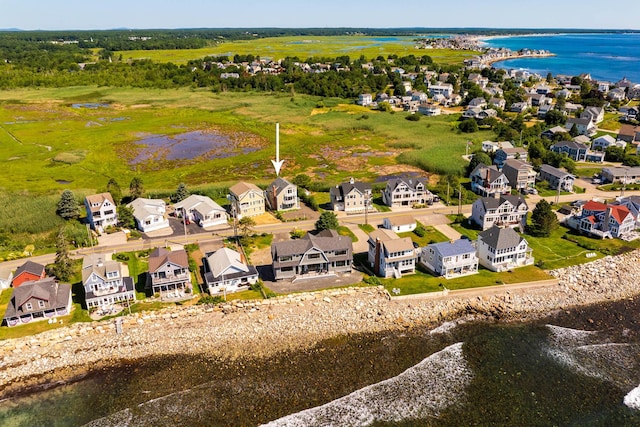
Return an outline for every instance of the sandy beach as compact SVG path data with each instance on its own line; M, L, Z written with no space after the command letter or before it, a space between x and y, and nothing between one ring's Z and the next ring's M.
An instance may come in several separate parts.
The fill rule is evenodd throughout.
M403 331L417 327L436 327L451 320L489 318L504 321L517 321L538 318L557 310L564 310L576 306L637 297L640 274L640 250L550 272L558 281L535 287L498 286L455 294L419 295L393 298L381 287L351 288L290 295L267 300L231 303L215 306L174 307L160 311L133 314L122 318L123 332L117 335L114 320L76 324L34 336L0 342L0 398L6 398L29 389L65 382L80 377L90 370L156 355L172 355L187 354L204 355L226 360L269 357L284 351L308 348L324 339L349 334Z

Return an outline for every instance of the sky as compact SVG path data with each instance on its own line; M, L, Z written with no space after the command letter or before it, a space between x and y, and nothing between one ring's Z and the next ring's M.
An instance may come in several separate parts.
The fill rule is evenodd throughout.
M294 28L324 27L395 28L417 27L436 28L459 27L507 28L574 28L597 29L629 29L640 30L640 1L625 2L624 7L611 8L603 0L458 0L452 1L430 0L399 1L385 0L126 0L0 0L0 29L16 28L26 30L79 30L129 28L136 29L159 28L254 28L271 27Z

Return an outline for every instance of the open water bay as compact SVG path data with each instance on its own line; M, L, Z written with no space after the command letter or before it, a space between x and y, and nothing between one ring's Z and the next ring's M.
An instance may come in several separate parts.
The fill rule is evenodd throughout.
M225 361L187 355L143 360L92 373L77 382L5 400L0 408L0 426L56 425L125 426L261 425L278 426L368 426L553 425L640 426L640 298L557 313L539 321L518 323L482 322L452 322L431 330L424 329L380 334L336 337L305 351L282 354L267 360Z

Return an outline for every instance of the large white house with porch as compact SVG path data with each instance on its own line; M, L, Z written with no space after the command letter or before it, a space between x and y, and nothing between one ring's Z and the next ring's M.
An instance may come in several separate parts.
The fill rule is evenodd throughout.
M149 256L149 266L147 288L151 290L153 294L159 294L164 299L184 299L188 297L187 293L191 293L192 288L191 275L189 268L188 255L184 249L175 250L171 250L164 248L156 248Z
M98 253L88 255L83 258L82 273L82 281L85 292L85 299L87 308L90 309L101 307L108 307L114 304L121 303L127 303L136 299L133 278L123 275L123 268L121 263L113 260L110 253Z
M477 246L478 256L480 264L491 271L499 272L534 264L534 260L532 253L532 249L528 246L528 242L515 231L510 228L501 228L494 226L478 234Z

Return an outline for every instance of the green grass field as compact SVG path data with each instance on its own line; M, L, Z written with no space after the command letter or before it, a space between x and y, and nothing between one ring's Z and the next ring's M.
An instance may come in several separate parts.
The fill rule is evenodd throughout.
M250 54L275 60L296 56L303 60L312 57L333 57L347 55L354 59L363 55L368 59L373 59L382 54L385 58L389 55L407 56L411 54L416 56L429 55L436 64L459 64L466 58L478 54L478 52L435 49L419 50L415 48L414 37L389 37L349 36L300 36L263 38L225 42L199 49L155 50L140 50L115 52L114 57L122 56L123 60L134 59L149 59L160 62L172 62L178 64L208 56L229 56Z

